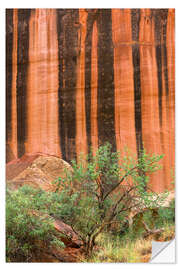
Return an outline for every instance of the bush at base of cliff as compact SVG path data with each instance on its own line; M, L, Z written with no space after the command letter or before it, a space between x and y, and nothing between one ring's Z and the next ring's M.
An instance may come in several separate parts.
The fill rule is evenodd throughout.
M58 239L58 235L54 228L54 226L51 217L47 216L49 212L47 207L48 203L51 203L51 196L47 193L41 190L37 190L28 186L24 186L18 190L14 191L8 189L6 196L6 254L7 262L27 262L32 261L33 258L39 250L50 246L55 247L62 247L65 245ZM39 215L36 213L41 213Z
M56 235L51 217L56 219L60 219L73 228L84 244L87 256L90 256L95 246L97 238L100 234L111 229L111 226L121 226L117 229L122 231L127 220L126 219L132 209L147 207L150 208L158 205L158 201L163 200L158 195L147 191L149 178L146 173L152 173L160 168L159 163L162 156L154 155L150 155L143 151L138 159L127 150L125 155L121 156L118 152L112 152L111 144L106 144L98 149L95 156L91 154L78 162L72 161L73 172L66 171L65 178L59 178L56 182L57 187L56 192L47 192L26 186L21 187L16 191L7 190L6 203L6 232L7 240L6 247L7 261L12 261L16 262L23 261L32 261L33 256L41 249L47 246L54 245L63 246L63 244Z
M149 154L144 150L140 152L139 158L132 155L128 149L125 150L125 154L121 155L117 152L113 152L111 145L108 143L103 146L99 147L95 155L91 153L87 156L82 158L77 162L72 160L73 173L67 171L66 177L60 178L56 181L57 187L56 191L60 201L61 209L55 213L59 218L63 219L65 223L71 225L81 238L85 246L87 255L91 254L95 245L96 238L104 231L108 230L112 226L118 224L123 227L131 210L140 210L144 208L150 208L157 207L157 204L164 199L157 194L153 193L148 190L149 175L161 168L159 162L163 156L161 155Z

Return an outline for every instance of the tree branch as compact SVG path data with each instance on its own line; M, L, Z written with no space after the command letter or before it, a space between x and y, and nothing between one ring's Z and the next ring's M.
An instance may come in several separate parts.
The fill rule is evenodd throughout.
M140 205L141 205L141 203L137 203L139 204L136 204L127 208L124 208L120 210L120 211L116 213L116 215L120 213L131 209Z
M139 164L135 166L127 172L115 186L105 195L104 200L109 196L109 194L113 192L124 180L129 174L130 176L132 172L136 169L140 169L143 171L142 168L140 168L140 165ZM154 163L154 161L153 161L148 164L149 165L150 165Z
M149 235L152 234L156 234L164 231L164 228L156 229L150 229L147 224L143 221L142 220L142 224L143 224L147 234Z
M133 170L134 172L134 170L139 168L139 165L137 165L134 167L126 173L116 185L105 195L104 200L110 195L108 194L110 194L123 182L126 177L132 173Z
M111 216L115 214L114 213L117 207L124 198L126 196L134 189L138 187L136 186L131 187L128 191L127 191L123 194L113 207L112 207L110 211L111 215Z

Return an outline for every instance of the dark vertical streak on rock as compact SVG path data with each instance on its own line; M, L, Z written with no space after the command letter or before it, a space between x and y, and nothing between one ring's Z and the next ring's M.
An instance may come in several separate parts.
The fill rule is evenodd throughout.
M141 91L140 72L140 56L139 45L133 45L132 48L133 59L134 73L134 91L135 109L135 124L136 134L137 150L139 156L140 150L144 149L143 148L142 139L142 126L141 107Z
M158 94L159 112L159 116L160 126L162 126L162 63L161 46L161 24L160 11L159 9L155 9L151 12L153 13L154 21L155 40L156 48L156 58L157 68L158 86Z
M140 9L132 9L131 12L131 17L132 33L132 40L138 42L139 40L139 32L140 16Z
M59 68L58 72L59 80L58 99L58 107L59 117L58 121L59 121L58 125L59 129L60 145L62 154L62 159L66 160L66 150L65 143L66 145L65 136L65 123L63 105L63 36L63 30L62 19L65 14L65 10L61 9L57 9L57 25L58 45L58 56L59 64L58 68Z
M164 9L163 24L162 34L163 36L163 51L164 67L164 77L165 81L166 97L166 101L168 101L167 99L169 94L168 79L168 74L167 59L167 55L166 38L167 25L168 9L166 9L165 11Z
M154 9L152 12L154 19L155 34L156 52L157 71L158 81L158 88L159 108L159 114L160 126L162 126L162 97L163 93L162 84L162 71L164 71L165 86L166 92L166 102L168 102L169 89L168 86L168 79L167 58L166 37L166 35L168 10L166 9ZM162 64L162 58L163 60L163 67Z
M115 125L115 107L114 109L115 104L114 95L115 97L114 88L114 75L113 64L114 58L113 54L112 31L112 26L111 9L101 9L97 18L98 38L98 131L99 137L98 135L99 146L107 141L111 143L113 151L116 151Z
M11 138L12 132L11 128L11 124L12 118L11 120L12 102L12 61L13 41L13 9L6 9L6 142L8 142Z
M139 30L140 14L140 10L138 9L132 9L131 13L132 27L132 40L136 42L132 46L133 68L134 82L134 92L135 112L135 125L136 135L137 151L139 158L140 156L140 152L143 148L142 137L142 125L141 106L141 90L140 71L140 56L139 43L138 45L139 39Z
M167 97L169 96L169 92L168 81L168 74L167 59L167 49L165 44L163 44L163 51L164 65L164 74L165 82L166 96Z
M158 95L159 111L159 116L160 124L162 127L162 60L161 51L161 47L160 45L156 45L156 56L157 68L158 84Z
M27 117L26 110L27 106L26 102L27 102L26 98L27 94L27 78L28 64L29 32L29 20L31 12L31 10L29 9L19 9L18 12L18 38L17 59L17 129L18 151L18 157L22 156L25 152L26 129L27 125L26 123Z
M59 55L59 93L59 109L60 129L61 145L62 155L65 160L69 161L76 157L75 139L76 137L76 84L77 76L76 71L77 65L78 49L78 40L79 18L79 14L77 9L67 9L63 10L57 10L58 14L58 18L57 25L58 33Z
M93 25L95 18L96 12L92 9L88 10L87 9L88 14L87 21L87 31L85 43L85 97L86 125L87 140L88 148L88 152L90 152L91 142L91 67L91 62L92 42L92 35Z
M86 117L86 129L87 135L88 151L89 153L89 148L91 144L91 123L90 125L91 117L91 59L92 41L92 25L91 14L88 14L87 21L87 31L85 43L85 99Z

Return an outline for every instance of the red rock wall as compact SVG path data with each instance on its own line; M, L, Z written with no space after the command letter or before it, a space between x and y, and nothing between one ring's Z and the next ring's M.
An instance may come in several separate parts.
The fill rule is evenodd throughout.
M115 99L115 128L116 140L117 148L123 151L125 145L127 145L132 151L136 153L136 137L135 124L134 91L133 65L132 54L132 31L131 14L131 10L124 10L112 9L112 31L114 50L114 77Z
M171 171L174 167L175 157L174 113L175 109L175 42L174 38L175 18L175 9L93 9L89 10L81 9L19 9L10 10L6 12L6 125L7 161L20 157L25 153L40 152L59 156L68 161L74 158L78 158L80 153L88 153L91 146L95 149L102 143L108 141L113 145L113 149L123 151L124 146L128 146L137 156L142 148L146 148L148 152L165 154L163 161L163 169L151 177L151 184L154 190L161 191L170 187L171 179Z
M61 152L59 143L58 116L58 90L59 86L58 82L58 43L56 21L57 21L56 10L50 9L38 9L31 12L31 16L29 20L29 54L27 82L27 135L25 143L26 147L25 148L27 153L38 152L43 152L56 155L61 157Z

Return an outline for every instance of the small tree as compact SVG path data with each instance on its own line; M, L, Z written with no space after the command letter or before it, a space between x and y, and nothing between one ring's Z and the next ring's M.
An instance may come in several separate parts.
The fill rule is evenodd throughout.
M66 176L55 181L57 187L56 191L59 195L61 207L56 214L72 227L76 233L80 236L85 246L88 255L92 252L97 236L113 223L118 223L123 224L125 218L128 212L132 209L144 207L154 207L162 197L154 197L154 193L149 191L148 185L149 179L149 175L160 168L159 162L163 155L148 155L145 150L141 151L140 158L134 158L127 149L125 155L121 156L119 152L112 152L111 145L108 143L98 149L95 156L91 153L86 157L86 163L83 158L78 162L72 160L73 173L66 170Z

